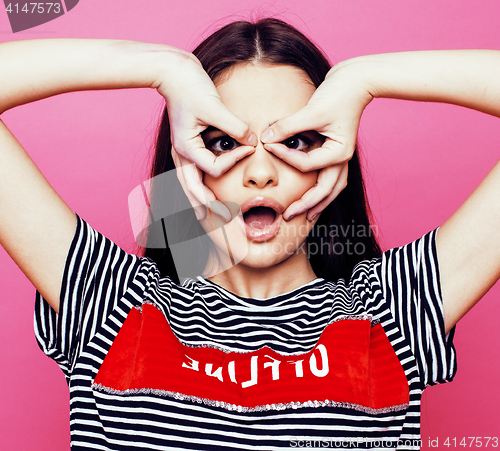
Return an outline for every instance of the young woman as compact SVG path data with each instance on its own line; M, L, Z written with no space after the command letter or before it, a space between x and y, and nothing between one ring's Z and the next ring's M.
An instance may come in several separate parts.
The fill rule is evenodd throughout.
M1 43L1 111L48 96L75 90L152 87L165 97L167 106L159 133L151 182L145 191L151 215L146 259L127 254L73 213L50 186L3 123L0 135L0 242L38 290L35 327L39 344L62 368L70 385L72 449L271 449L312 446L381 449L419 449L420 398L426 386L451 380L455 374L454 325L498 279L500 272L499 188L500 168L497 164L469 199L445 224L411 244L381 254L370 226L355 143L359 121L364 108L375 97L448 102L500 116L500 55L494 51L444 51L375 55L348 60L331 69L319 50L295 29L276 20L233 23L210 37L191 54L163 45L118 41L48 40ZM185 194L195 209L190 216L178 215L165 222L156 208ZM183 190L157 181L174 169ZM362 228L365 234L334 233L347 224ZM186 241L195 242L195 249L185 250Z

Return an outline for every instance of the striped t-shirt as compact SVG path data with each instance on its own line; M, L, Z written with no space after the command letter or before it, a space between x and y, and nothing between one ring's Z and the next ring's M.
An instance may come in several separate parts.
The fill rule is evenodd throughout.
M129 255L77 216L77 229L66 261L58 316L37 292L35 331L40 348L60 365L69 383L71 443L73 450L271 450L287 448L420 449L420 400L424 387L452 380L457 368L453 340L454 329L445 336L434 230L406 246L386 251L381 258L360 262L354 269L350 280L333 283L320 278L287 293L266 299L242 298L203 278L184 280L180 286L161 276L152 260Z

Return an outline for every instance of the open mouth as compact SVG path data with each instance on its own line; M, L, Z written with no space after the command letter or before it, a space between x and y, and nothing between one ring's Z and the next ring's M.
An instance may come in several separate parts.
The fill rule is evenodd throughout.
M280 228L283 210L285 210L284 206L274 199L269 197L259 196L247 200L241 204L242 218L241 225L244 232L249 239L256 242L263 242L272 239L278 232Z
M263 229L267 227L272 225L276 219L277 214L273 208L265 206L257 206L251 208L243 214L243 219L247 225L253 228L259 229Z

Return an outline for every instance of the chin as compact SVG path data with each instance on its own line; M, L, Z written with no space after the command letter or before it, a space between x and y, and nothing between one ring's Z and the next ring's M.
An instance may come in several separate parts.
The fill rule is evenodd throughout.
M283 252L279 254L274 253L258 252L249 252L245 258L240 262L241 265L257 269L261 269L270 268L275 266L287 260L291 256Z
M257 243L249 242L247 255L241 260L240 264L250 268L261 269L270 268L278 265L286 261L291 258L297 258L299 255L297 251L300 247L302 243L287 240L285 241L272 240L262 243Z

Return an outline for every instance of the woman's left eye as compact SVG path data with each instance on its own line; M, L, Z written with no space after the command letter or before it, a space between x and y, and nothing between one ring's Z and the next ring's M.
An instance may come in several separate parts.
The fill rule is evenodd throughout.
M282 140L282 144L291 149L296 149L302 151L306 151L310 150L312 143L312 141L308 138L302 135L295 135L283 141Z
M235 148L240 146L241 144L231 137L226 135L226 136L217 137L211 140L206 144L206 148L211 151L215 153L222 153L228 151L234 150Z

